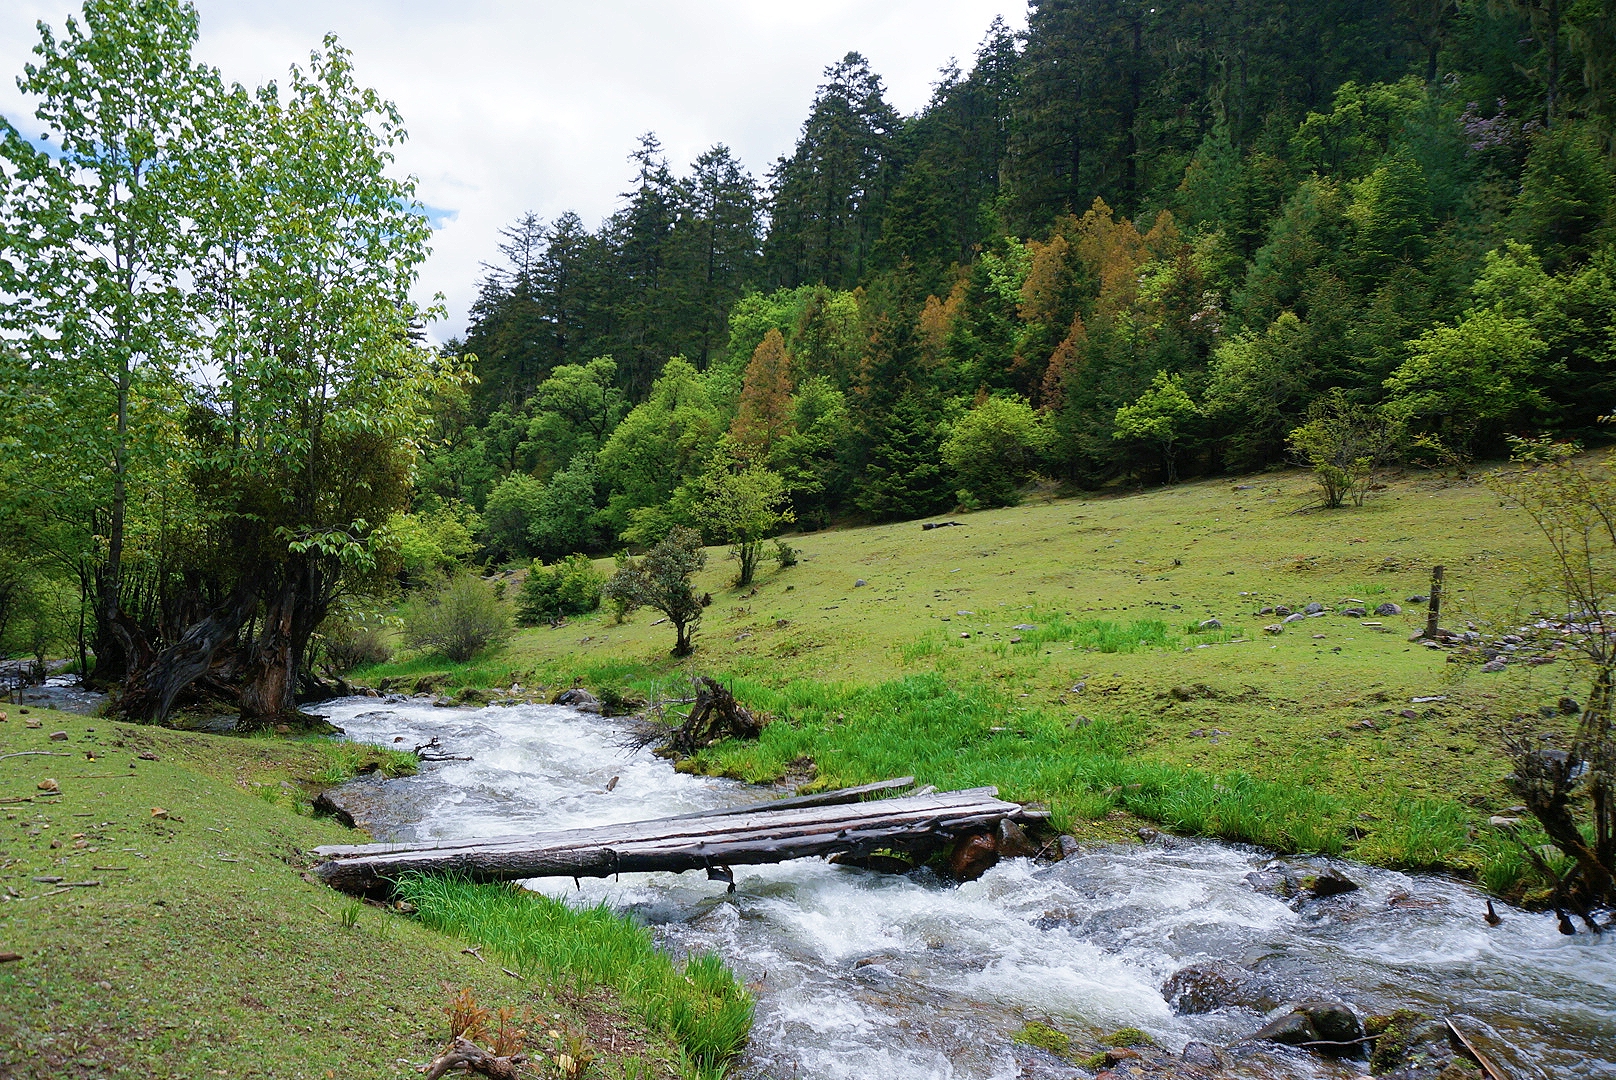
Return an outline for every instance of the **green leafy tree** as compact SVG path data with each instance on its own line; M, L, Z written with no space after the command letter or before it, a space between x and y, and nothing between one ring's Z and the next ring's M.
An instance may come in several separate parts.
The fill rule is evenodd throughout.
M552 476L539 494L528 524L527 540L540 557L557 558L561 553L593 549L599 538L599 529L595 522L598 511L597 496L599 477L593 453L579 453L566 468Z
M1300 319L1286 311L1262 334L1246 332L1225 341L1215 349L1210 365L1208 386L1203 397L1203 412L1223 429L1228 463L1235 468L1253 468L1279 459L1294 419L1304 411L1310 397L1315 373L1307 348L1306 331Z
M1421 425L1444 440L1456 452L1469 453L1477 443L1497 436L1508 421L1531 416L1545 403L1539 386L1544 374L1537 365L1546 348L1529 321L1493 308L1478 308L1467 313L1455 323L1437 326L1421 334L1411 345L1409 358L1386 380L1391 413L1411 425Z
M192 62L198 19L192 6L167 0L87 0L81 21L69 17L61 36L41 22L39 43L17 86L38 101L34 116L57 148L54 155L35 150L8 121L0 120L0 153L4 158L4 268L0 273L5 312L39 422L13 430L31 464L29 484L73 516L81 536L72 557L82 567L95 621L96 682L117 681L144 650L137 624L125 606L130 513L160 497L157 484L172 471L179 444L172 418L192 324L183 285L200 243L190 202L202 138L194 109L222 93L216 74Z
M692 576L706 566L706 555L699 532L677 525L641 558L623 560L614 576L603 588L603 595L615 604L623 604L626 610L647 606L663 613L675 629L676 639L672 654L677 657L689 656L693 650L691 637L702 616L703 604L692 583Z
M1312 471L1327 508L1337 508L1350 498L1354 505L1361 506L1368 492L1376 470L1388 462L1397 451L1402 434L1401 424L1372 408L1349 401L1341 390L1336 390L1317 401L1308 409L1306 422L1289 433L1289 445L1297 460Z
M958 497L966 507L976 508L1014 505L1019 499L1018 489L1037 469L1050 440L1042 417L1019 397L989 397L954 422L940 447L941 458L962 484Z
M743 587L751 583L766 540L783 524L793 520L784 482L778 473L755 463L733 462L725 455L715 459L713 468L697 482L693 500L693 514L703 532L719 542L729 544L731 555L740 562L736 584Z
M724 429L722 416L709 395L706 381L686 360L669 360L646 401L635 407L605 442L598 457L600 476L608 497L602 519L619 536L634 523L633 511L663 506L679 485L703 472Z
M539 520L541 502L546 486L544 482L524 473L513 473L504 478L490 493L484 505L482 538L500 559L529 556L533 549L530 533Z
M1176 460L1180 445L1189 427L1200 415L1199 409L1183 387L1181 378L1162 371L1154 377L1149 388L1134 402L1117 409L1113 437L1118 440L1127 440L1149 445L1159 454L1167 482L1171 484L1177 481Z

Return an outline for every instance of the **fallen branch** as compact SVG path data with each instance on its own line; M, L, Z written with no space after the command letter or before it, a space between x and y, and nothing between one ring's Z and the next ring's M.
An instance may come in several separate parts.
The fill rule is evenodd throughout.
M4 760L8 758L27 756L57 756L70 757L74 755L68 753L44 751L25 751L0 755L0 760Z
M437 1080L452 1070L458 1069L499 1080L519 1080L520 1075L518 1066L526 1060L525 1055L517 1054L506 1057L499 1057L489 1053L462 1037L457 1037L451 1046L438 1056L423 1070L427 1080Z

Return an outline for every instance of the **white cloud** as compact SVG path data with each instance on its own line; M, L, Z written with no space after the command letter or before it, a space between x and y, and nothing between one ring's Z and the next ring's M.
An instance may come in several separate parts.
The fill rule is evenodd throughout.
M715 142L727 143L760 178L777 156L790 151L824 67L855 49L884 77L892 103L908 114L925 105L939 69L953 56L966 66L995 14L1018 30L1025 25L1025 5L1014 0L824 0L788 3L762 0L549 0L447 4L413 0L197 0L202 29L198 58L221 68L227 79L252 84L279 78L332 31L355 53L360 79L397 103L411 132L399 165L418 177L421 201L447 212L423 276L423 294L444 293L451 317L435 331L443 336L461 331L482 263L495 257L499 229L528 209L548 219L574 208L592 225L614 208L631 175L626 159L640 133L653 129L679 169ZM19 74L36 39L36 18L58 27L78 5L56 0L0 0L0 74ZM23 122L30 110L8 78L0 79L0 112Z

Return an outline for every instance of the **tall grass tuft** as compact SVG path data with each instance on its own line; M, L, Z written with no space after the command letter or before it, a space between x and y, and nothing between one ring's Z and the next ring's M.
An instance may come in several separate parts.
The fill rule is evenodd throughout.
M419 917L428 927L462 937L492 951L517 971L585 991L597 985L610 986L650 1024L669 1034L706 1075L720 1076L724 1063L743 1047L752 1025L753 1000L718 957L708 954L694 956L681 968L654 947L649 931L603 905L579 909L552 898L510 886L472 883L450 877L415 875L399 882L400 894L419 909Z

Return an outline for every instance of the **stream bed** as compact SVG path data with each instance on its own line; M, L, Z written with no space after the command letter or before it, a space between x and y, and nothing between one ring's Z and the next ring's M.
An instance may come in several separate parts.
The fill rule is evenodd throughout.
M735 892L698 874L623 875L619 880L537 880L528 886L579 903L606 902L645 921L673 954L716 950L757 993L757 1024L733 1075L754 1080L1086 1077L1090 1074L1010 1038L1031 1019L1081 1038L1132 1025L1175 1052L1192 1042L1230 1045L1261 1026L1269 1014L1256 1007L1227 1007L1196 1015L1176 1016L1162 996L1163 983L1188 964L1239 964L1283 1003L1321 997L1347 1001L1363 1015L1407 1008L1464 1015L1502 1067L1518 1078L1616 1077L1616 934L1562 936L1551 917L1501 907L1502 925L1486 926L1482 893L1447 877L1386 871L1337 861L1361 889L1294 908L1246 882L1273 859L1257 848L1168 838L1161 843L1088 849L1053 865L1007 859L973 883L955 886L921 871L898 877L806 860L772 866L734 868ZM447 751L473 760L425 764L414 778L360 780L345 790L344 802L379 841L453 838L630 821L765 801L786 793L676 772L661 758L622 749L623 731L614 721L553 705L436 708L426 701L358 698L318 706L351 740L408 748L437 737ZM1367 1066L1277 1047L1238 1055L1220 1076L1321 1079L1365 1075Z

